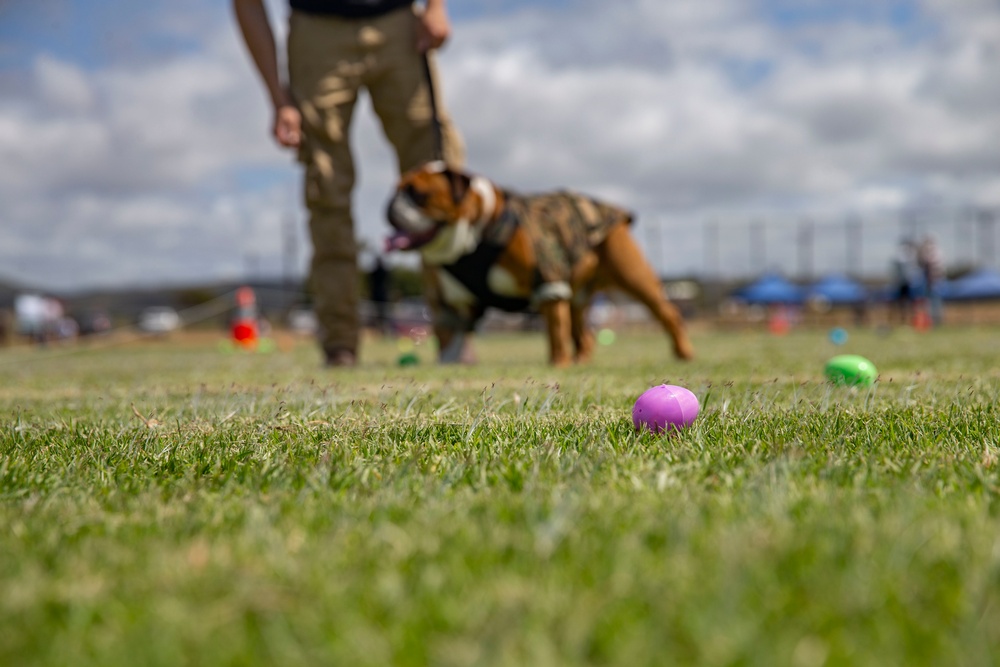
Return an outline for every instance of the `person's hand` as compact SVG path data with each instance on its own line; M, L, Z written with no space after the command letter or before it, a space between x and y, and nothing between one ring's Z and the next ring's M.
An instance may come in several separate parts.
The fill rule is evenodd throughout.
M451 30L449 19L443 5L436 3L428 3L427 7L420 17L417 28L417 47L420 54L441 47L449 37Z
M273 134L278 143L285 147L298 148L301 142L301 128L302 124L301 113L294 105L286 103L278 106L275 111Z

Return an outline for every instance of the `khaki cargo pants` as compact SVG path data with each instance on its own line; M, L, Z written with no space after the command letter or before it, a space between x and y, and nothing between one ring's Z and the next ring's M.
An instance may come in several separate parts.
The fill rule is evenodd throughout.
M310 214L309 226L313 251L310 277L319 327L319 343L327 350L341 348L357 352L360 322L357 254L350 199L356 175L348 139L351 121L360 88L366 88L386 136L396 152L401 173L435 157L436 134L432 120L432 109L423 59L416 49L416 17L412 9L406 8L370 19L344 19L292 11L290 19L288 62L290 88L302 112L304 140L299 157L305 168L305 202ZM464 162L463 142L442 107L441 96L435 88L444 159L459 168ZM430 66L435 75L434 53L430 53Z

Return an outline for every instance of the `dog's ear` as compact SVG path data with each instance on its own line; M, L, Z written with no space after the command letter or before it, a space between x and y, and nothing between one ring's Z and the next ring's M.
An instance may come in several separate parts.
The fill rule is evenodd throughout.
M447 168L446 172L450 185L452 197L455 204L460 204L464 199L471 186L471 177L465 173L451 168Z

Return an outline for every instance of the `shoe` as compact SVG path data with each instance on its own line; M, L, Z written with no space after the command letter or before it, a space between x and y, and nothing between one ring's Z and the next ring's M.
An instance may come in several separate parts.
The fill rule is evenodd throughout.
M351 367L356 366L357 362L356 356L354 352L345 348L326 349L325 354L326 358L325 365L328 367Z

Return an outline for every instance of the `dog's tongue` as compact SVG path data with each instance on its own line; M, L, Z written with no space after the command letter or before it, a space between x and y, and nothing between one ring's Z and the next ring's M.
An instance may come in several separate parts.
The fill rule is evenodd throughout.
M385 240L385 251L406 250L412 245L412 238L403 232L397 231Z

